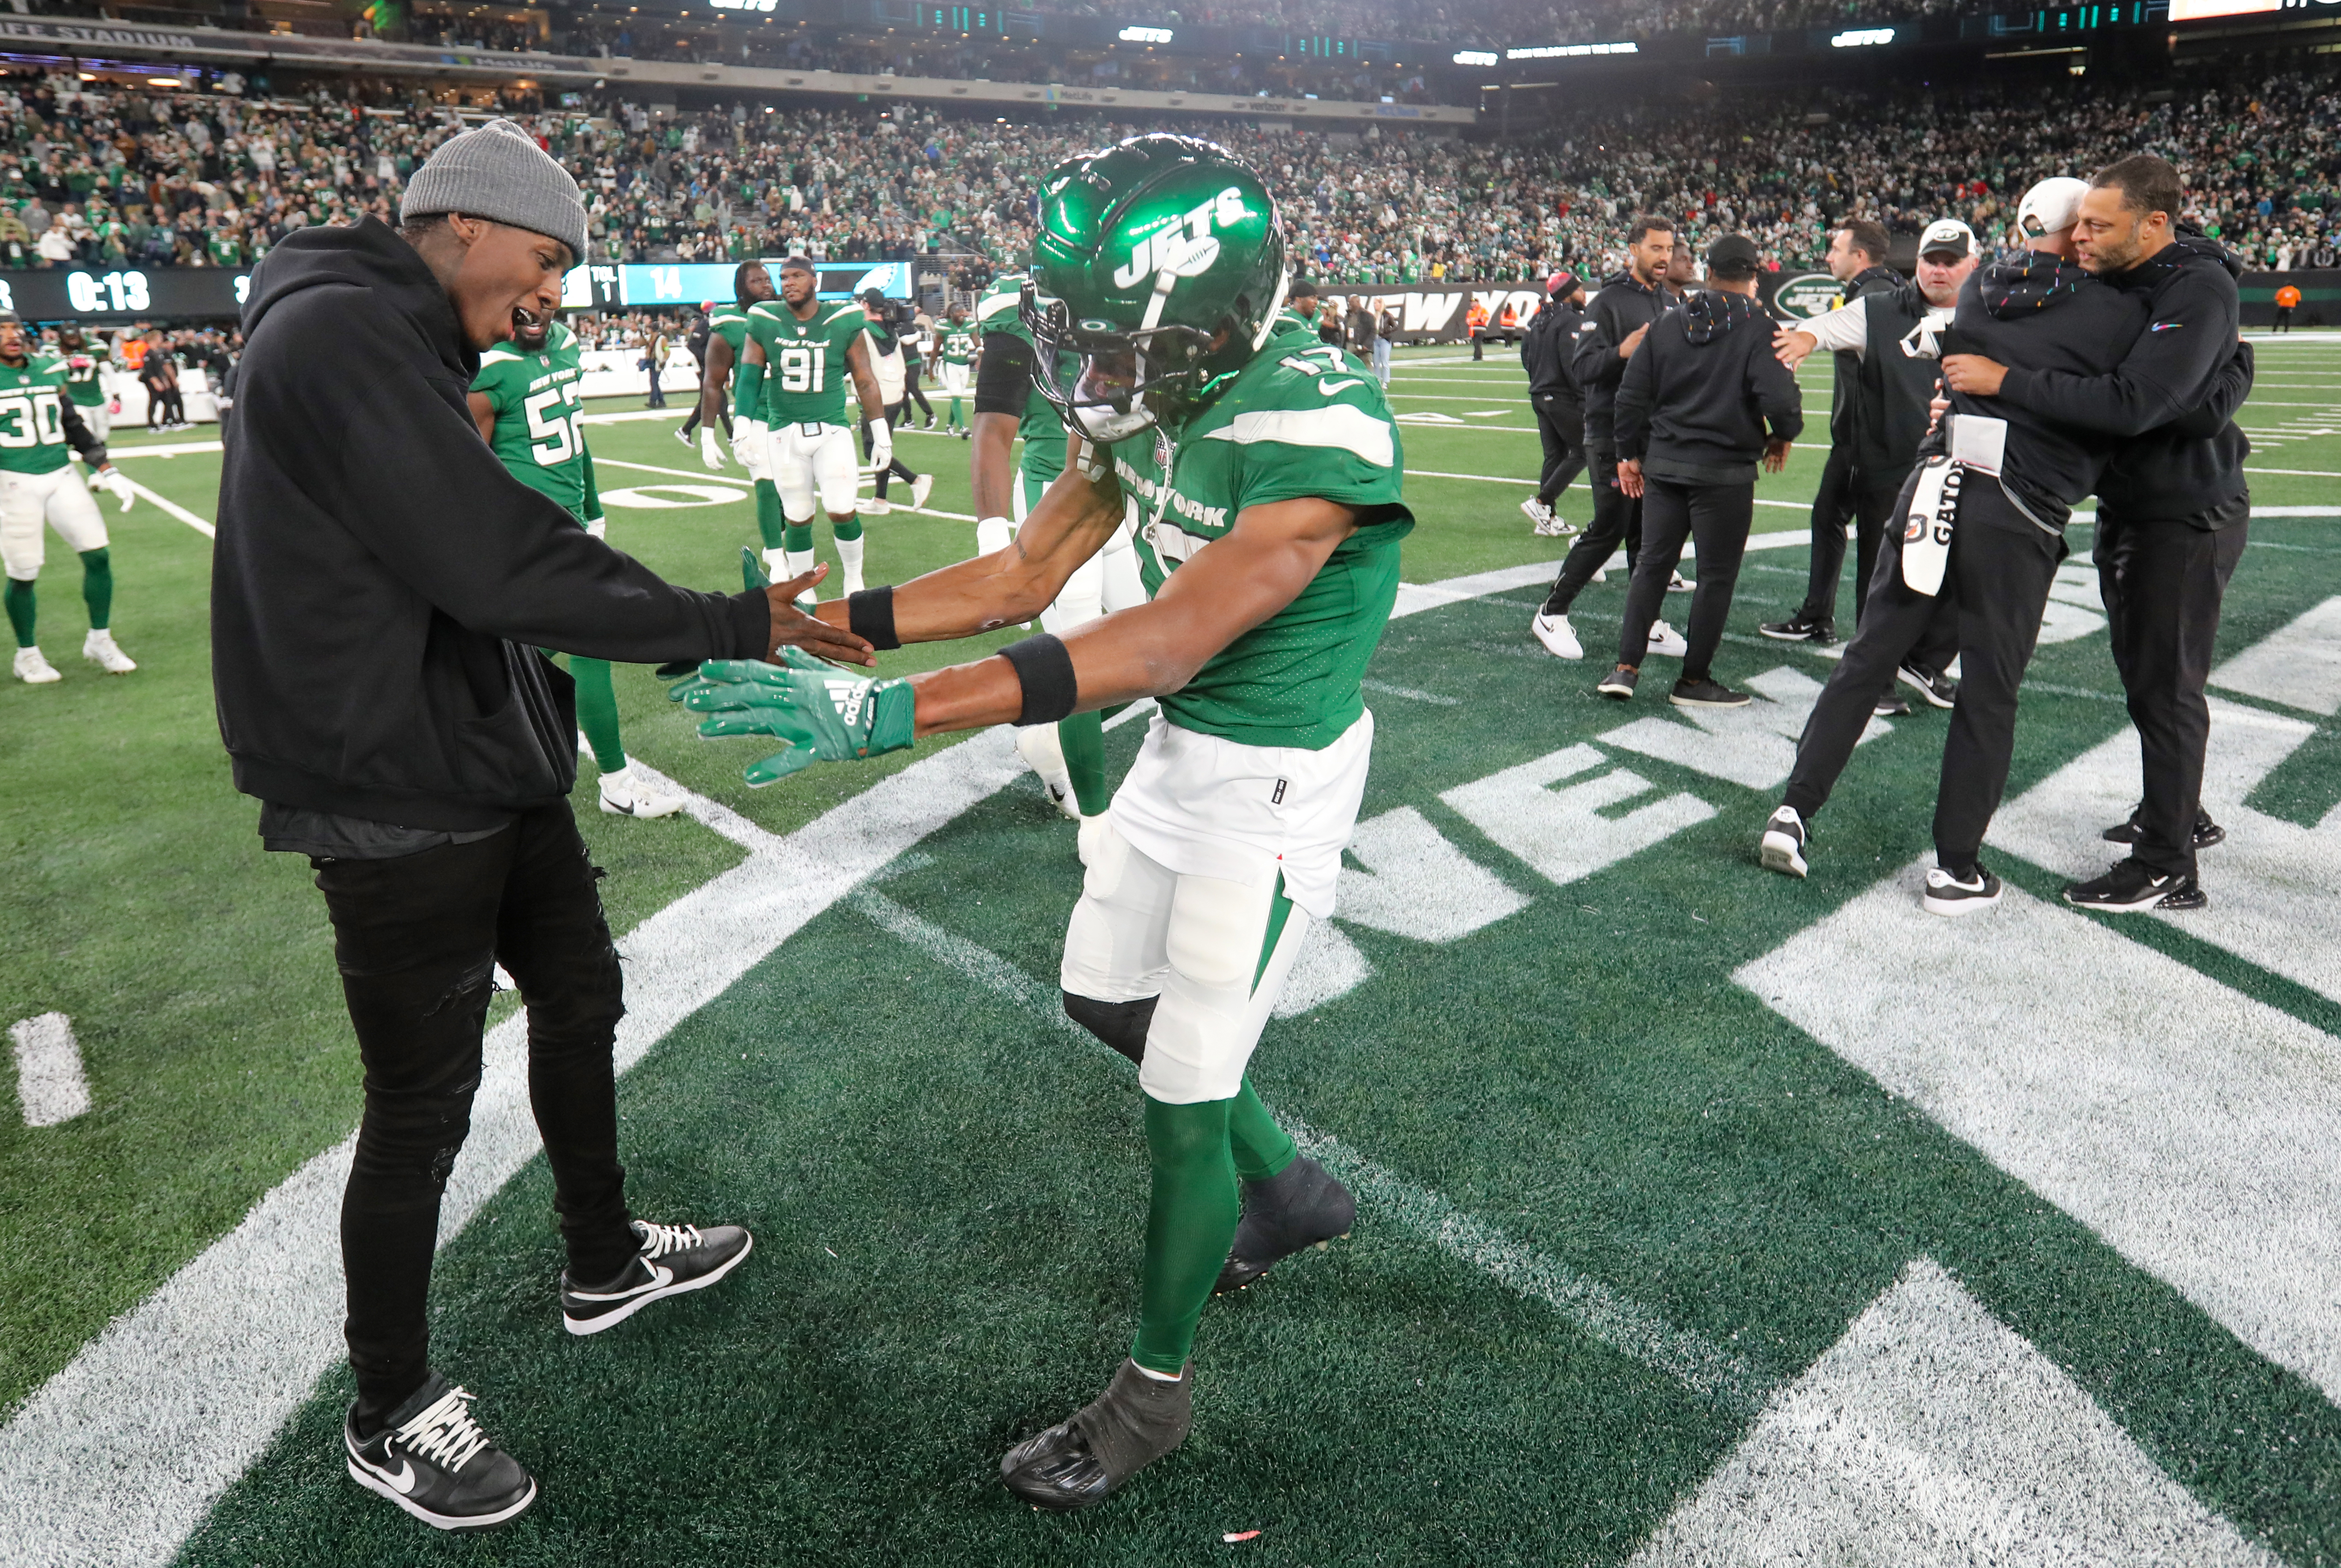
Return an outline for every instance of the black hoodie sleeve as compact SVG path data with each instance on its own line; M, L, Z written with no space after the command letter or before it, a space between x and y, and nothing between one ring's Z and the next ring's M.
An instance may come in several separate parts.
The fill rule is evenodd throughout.
M1654 352L1656 334L1645 337L1623 367L1616 396L1614 426L1617 454L1620 460L1639 460L1647 454L1649 443L1650 417L1655 396L1657 369Z
M423 376L411 335L387 309L351 308L350 291L317 288L276 308L318 315L316 341L335 341L336 353L303 355L312 385L274 398L281 412L303 410L313 423L309 449L337 472L317 475L333 493L331 513L393 576L454 622L473 631L524 644L631 664L706 657L760 658L767 652L771 611L762 593L730 597L676 587L583 531L563 507L512 477L463 414ZM368 375L348 375L351 365L370 366Z
M1768 337L1748 355L1747 389L1758 403L1772 437L1792 441L1804 428L1800 390L1795 374L1778 360Z
M1595 388L1618 385L1623 376L1627 363L1616 353L1621 337L1614 333L1614 324L1606 303L1598 299L1580 328L1570 355L1578 386L1589 392Z
M62 429L68 442L83 461L94 469L103 466L108 461L106 445L95 435L69 399L59 399Z
M2064 372L2009 368L1998 394L1999 399L2056 424L2121 436L2135 436L2167 424L2200 404L2237 342L2238 311L2234 282L2218 267L2187 266L2157 298L2151 321L2113 374L2090 378Z
M2255 352L2249 344L2239 342L2212 384L2211 390L2202 404L2163 428L2169 434L2187 440L2209 439L2219 434L2250 395L2256 375Z

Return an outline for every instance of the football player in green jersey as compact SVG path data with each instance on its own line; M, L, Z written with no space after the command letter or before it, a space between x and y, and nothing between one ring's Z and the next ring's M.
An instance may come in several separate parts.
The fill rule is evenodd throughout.
M865 336L869 320L858 301L822 302L812 262L793 256L782 264L779 299L752 305L737 376L735 414L761 416L767 424L767 461L784 514L783 565L771 574L775 580L801 575L813 565L812 524L816 500L830 517L848 594L863 585L864 541L857 498L861 469L853 428L847 421L845 393L850 380L870 434L872 469L883 472L892 461L891 433Z
M948 400L947 431L968 440L971 434L971 425L962 419L961 404L970 393L973 376L973 365L979 353L979 335L964 306L954 303L948 310L946 321L939 330L939 357L941 367L941 388Z
M1317 285L1309 280L1297 278L1290 285L1287 305L1278 315L1273 335L1280 337L1290 332L1305 332L1314 340L1319 331L1320 304Z
M979 300L974 319L981 333L971 467L980 555L1001 549L1063 467L1066 439L1062 420L1035 384L1031 335L1020 315L1022 295L1031 279L1025 273L1011 273L995 279ZM1060 808L1078 822L1099 818L1108 804L1101 712L1071 714L1055 725L1033 725L1019 730L1017 748ZM1040 616L1043 629L1055 634L1145 601L1130 526L1126 524L1101 552L1075 571L1054 603ZM1024 441L1021 462L1013 454L1019 433Z
M105 385L106 355L87 345L80 329L68 324L59 331L59 354L66 365L65 389L69 399L94 438L103 444L110 434L110 394Z
M480 433L514 477L564 506L597 539L606 534L592 459L583 430L582 362L576 336L567 326L550 318L515 315L513 335L483 352L467 401ZM682 797L651 784L632 768L623 744L609 662L573 654L570 658L578 720L599 769L601 810L615 814L662 818L681 809Z
M109 674L128 674L138 667L115 644L109 627L113 582L108 535L98 508L70 461L76 451L93 470L93 483L116 495L126 511L134 496L127 479L107 462L105 447L89 430L66 391L70 371L66 361L44 350L37 354L19 316L0 313L0 558L5 568L5 606L15 636L15 677L30 684L52 684L63 678L37 647L35 583L45 560L44 524L54 528L82 560L84 597L90 619L82 654Z
M891 751L923 734L1001 724L1036 724L1151 695L1162 706L1087 856L1083 894L1070 922L1061 977L1068 1015L1138 1064L1152 1179L1138 1329L1130 1354L1100 1400L1009 1452L1002 1478L1021 1498L1059 1509L1093 1504L1181 1442L1190 1417L1188 1352L1213 1290L1248 1283L1285 1255L1349 1230L1355 1202L1276 1123L1250 1087L1244 1068L1310 926L1330 916L1340 859L1362 795L1373 728L1360 686L1399 588L1399 543L1413 523L1401 494L1400 436L1378 383L1347 355L1273 333L1286 283L1284 230L1258 174L1211 143L1161 134L1132 138L1058 174L1042 185L1027 321L1038 382L1069 424L1068 464L1007 549L820 609L883 646L964 636L1036 614L1138 507L1140 560L1151 603L908 680L869 681L832 669L712 664L688 703L711 714L703 734L781 734L792 745L761 770Z
M779 494L768 464L768 432L760 409L752 415L732 412L731 385L749 336L748 313L754 305L778 298L767 269L761 262L748 261L735 268L733 303L717 308L710 317L711 333L699 405L702 461L711 471L722 471L722 463L712 428L719 414L726 420L735 460L751 474L755 497L757 522L768 573L783 575L784 522Z

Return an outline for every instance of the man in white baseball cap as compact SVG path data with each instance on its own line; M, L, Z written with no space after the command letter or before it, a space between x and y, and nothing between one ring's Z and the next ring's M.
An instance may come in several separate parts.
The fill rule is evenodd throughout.
M2044 250L2049 248L2034 243L2045 239L2069 238L2069 233L2078 220L2081 203L2088 189L2087 181L2068 176L2057 176L2037 183L2020 197L2015 226L2027 249Z

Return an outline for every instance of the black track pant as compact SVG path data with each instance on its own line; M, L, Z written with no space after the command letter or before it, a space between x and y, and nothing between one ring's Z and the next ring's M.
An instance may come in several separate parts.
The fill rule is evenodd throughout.
M1532 397L1543 454L1541 475L1536 498L1549 507L1586 467L1587 458L1583 442L1583 411L1581 403L1550 393Z
M876 476L874 493L878 498L886 499L890 479L899 477L906 481L915 480L918 476L898 455L892 460L888 468ZM903 429L905 404L899 403L887 410L890 433ZM869 424L865 420L861 430L866 461L874 454L874 439Z
M1885 486L1861 485L1858 474L1853 493L1858 574L1855 587L1855 620L1858 627L1864 615L1884 537L1890 532L1898 534L1902 524L1899 508L1905 478ZM1955 617L1940 617L1908 654L1904 662L1939 676L1958 654L1957 630Z
M364 1106L340 1219L348 1303L345 1331L363 1415L380 1415L413 1393L428 1373L426 1304L443 1189L465 1137L483 1065L483 1030L499 961L527 999L531 1104L547 1153L572 1277L594 1283L616 1275L635 1250L617 1154L613 1044L623 1007L620 964L598 900L597 876L566 801L526 812L513 826L485 839L386 860L324 860L314 863L335 932L335 954L364 1070Z
M1725 626L1752 521L1754 483L1702 485L1650 477L1643 501L1643 542L1628 594L1621 628L1619 664L1639 667L1647 654L1649 624L1658 617L1669 580L1688 539L1695 542L1698 565L1697 584L1689 619L1681 675L1686 681L1706 678Z
M1818 699L1804 731L1784 801L1808 820L1822 808L1880 697L1891 688L1898 665L1931 634L1941 635L1938 617L1953 616L1963 672L1946 740L1934 825L1938 864L1957 874L1971 869L2003 792L2012 753L2019 685L2035 647L2056 565L2067 554L2062 539L2046 533L2019 514L1990 478L1969 475L1940 594L1932 599L1909 590L1902 581L1899 531L1889 531L1870 587L1868 614Z
M905 366L905 397L901 406L906 414L909 404L914 401L924 414L927 423L931 424L934 418L933 410L921 387L921 365L908 362Z
M2192 834L2199 804L2209 718L2205 694L2225 589L2246 544L2247 521L2210 532L2177 520L2124 523L2100 503L2094 553L2114 655L2141 744L2144 801L2138 817L2141 834L2132 856L2161 874L2192 874L2197 867Z
M1837 595L1845 552L1845 527L1856 514L1851 454L1848 448L1832 444L1810 512L1810 546L1808 594L1798 614L1805 621L1834 627Z
M1623 542L1630 573L1639 556L1642 533L1642 502L1625 495L1617 484L1615 450L1608 447L1588 446L1589 472L1593 484L1594 514L1591 524L1575 539L1545 603L1545 614L1567 614L1576 596Z

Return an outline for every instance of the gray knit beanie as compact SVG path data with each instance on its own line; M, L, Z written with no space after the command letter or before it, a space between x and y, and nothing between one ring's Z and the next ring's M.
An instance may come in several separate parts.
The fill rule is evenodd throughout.
M455 213L513 225L562 241L569 247L573 265L585 258L587 235L586 218L579 188L573 177L524 131L506 120L492 120L444 141L413 175L400 205L401 223L436 214Z

